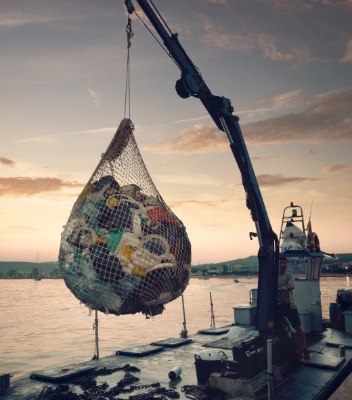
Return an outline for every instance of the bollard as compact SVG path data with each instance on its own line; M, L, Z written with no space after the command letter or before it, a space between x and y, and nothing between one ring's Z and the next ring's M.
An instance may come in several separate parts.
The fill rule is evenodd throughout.
M340 357L345 357L345 346L341 345L339 347L339 353Z

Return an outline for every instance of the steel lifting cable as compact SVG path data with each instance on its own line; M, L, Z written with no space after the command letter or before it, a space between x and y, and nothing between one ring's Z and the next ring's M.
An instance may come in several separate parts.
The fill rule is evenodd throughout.
M173 57L166 49L158 39L147 25L137 13L134 9L135 16L136 15L141 22L146 28L158 43L165 52L171 59L180 70L182 69L180 67L174 59ZM155 7L153 3L154 9Z
M159 12L155 5L154 4L152 0L149 0L157 14L158 14L160 18L163 22L165 26L168 30L170 34L171 36L172 34L172 32L166 23L162 16Z
M128 18L128 22L126 27L127 41L127 56L126 77L126 81L125 96L124 117L125 119L126 117L127 99L128 97L128 118L130 118L130 52L129 52L131 45L131 38L132 38L134 34L132 30L131 24L131 20L132 19Z

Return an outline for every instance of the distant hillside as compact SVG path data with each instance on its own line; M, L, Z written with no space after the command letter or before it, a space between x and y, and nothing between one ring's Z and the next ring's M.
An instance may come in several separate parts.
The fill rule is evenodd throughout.
M257 256L250 256L246 258L238 259L227 261L222 261L224 262L205 264L193 265L191 266L199 268L204 267L209 268L214 271L218 266L225 265L230 266L239 265L245 267L254 266L258 266L258 260ZM352 253L344 253L340 254L336 254L339 260L325 260L323 264L332 264L341 262L342 263L352 262Z
M33 268L37 267L41 268L44 273L48 273L54 269L54 268L58 268L58 262L46 262L42 263L28 262L10 262L0 261L0 272L6 272L12 269L16 269L19 271L31 273ZM239 265L245 267L254 266L258 266L258 260L257 256L248 256L250 257L215 263L203 264L195 265L191 266L199 268L204 267L211 270L216 270L219 266L224 265L230 266ZM352 253L344 253L335 255L340 259L336 260L325 260L323 264L332 264L341 262L343 263L352 262Z
M202 264L196 265L192 265L192 267L198 267L196 268L204 267L213 270L218 269L216 268L222 265L232 266L237 265L238 265L246 267L253 266L258 266L258 260L257 256L250 256L246 258L242 258L229 261L225 261L217 263Z
M0 261L0 272L6 272L13 269L27 273L31 273L33 269L37 267L41 269L43 273L47 273L52 272L54 268L58 268L58 262L48 262L38 263L38 264L34 262L12 262Z

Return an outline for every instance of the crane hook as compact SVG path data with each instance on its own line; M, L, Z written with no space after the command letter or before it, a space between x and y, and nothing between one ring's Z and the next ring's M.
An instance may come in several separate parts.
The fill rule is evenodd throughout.
M126 27L127 41L127 48L129 49L131 46L131 39L134 35L134 31L133 33L131 25L131 20L132 19L128 18L128 22Z

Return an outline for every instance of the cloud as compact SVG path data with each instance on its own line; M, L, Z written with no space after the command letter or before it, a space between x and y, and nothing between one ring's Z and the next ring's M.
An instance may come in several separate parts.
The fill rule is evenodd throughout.
M194 154L203 154L224 149L229 143L226 135L215 127L203 124L199 124L194 126L191 130L182 130L179 135L171 139L165 139L158 143L144 146L141 150L162 154L181 154L185 155Z
M340 174L352 170L352 166L348 165L336 165L332 166L328 166L323 168L322 171L325 174L329 174L331 173L336 174Z
M38 24L49 23L63 18L63 16L59 17L58 14L56 17L51 13L46 10L40 9L42 8L37 8L36 13L33 13L28 10L12 8L12 9L5 10L1 9L0 16L0 27L13 27L26 25L31 24Z
M0 164L11 167L15 167L16 163L13 161L4 157L1 157L0 155Z
M307 63L315 61L320 61L316 58L311 56L309 50L307 46L299 47L294 47L284 52L278 50L276 42L277 42L277 38L275 36L267 34L259 34L257 37L257 42L263 53L262 53L265 58L268 58L274 61L286 61L284 62L292 61L296 61L300 63Z
M272 105L274 110L277 111L284 108L291 107L297 103L297 99L301 92L302 92L302 88L298 90L292 91L278 95L272 99Z
M206 0L206 1L216 4L226 4L227 2L227 0Z
M192 118L184 119L173 121L172 120L172 124L182 123L192 121L204 119L208 119L212 118L208 115L207 115L200 117L196 117Z
M98 106L99 106L101 102L100 103L100 99L97 93L93 90L89 88L87 88L88 91L93 100L95 105Z
M335 7L343 7L352 8L352 0L319 0L317 1L325 5L329 5L334 8Z
M253 35L246 35L234 34L228 31L222 27L213 25L209 16L204 14L198 14L198 17L201 21L200 25L205 32L201 37L201 42L209 46L220 48L223 50L237 50L249 53L255 46L255 39Z
M230 201L234 201L236 199L233 197L229 197L227 198L215 200L190 200L174 201L169 203L169 206L172 208L185 205L195 205L199 206L200 205L208 207L212 207L221 205Z
M210 32L201 36L201 40L204 44L223 49L224 50L237 50L249 53L253 49L255 45L255 41L253 37L235 34L232 34L223 32L213 31L215 32Z
M3 1L0 5L0 27L9 28L27 25L40 24L53 24L58 22L65 23L68 21L77 20L83 20L98 15L107 16L111 16L111 13L98 6L92 5L87 5L87 7L82 7L80 2L69 2L63 7L55 2L49 2L41 1L36 4L32 2L24 1L17 2L13 1L8 1L6 5Z
M257 176L257 179L258 183L261 187L265 187L282 186L286 184L291 184L309 182L313 182L318 180L317 178L299 177L284 177L280 174L275 175L267 174L262 174Z
M275 156L259 157L251 157L251 162L258 162L271 159L279 157L281 157L281 155L275 155Z
M247 110L236 111L236 115L246 114L249 118L258 114L263 115L267 114L269 112L277 112L284 109L298 107L307 106L307 101L301 98L302 89L297 89L297 90L286 92L270 98L263 99L249 106Z
M44 135L38 136L16 141L13 143L30 143L30 142L46 144L54 144L59 143L62 138L67 136L71 137L74 135L84 135L89 134L93 135L112 136L116 131L116 127L109 127L105 128L98 128L98 129L78 131L74 132L60 133L48 135Z
M283 144L296 142L321 144L335 142L352 142L352 136L351 111L352 107L352 88L348 88L319 95L307 101L305 109L295 113L289 113L278 117L261 120L243 125L242 130L246 143L257 144ZM144 146L142 150L166 155L177 154L189 155L194 154L200 154L221 151L227 148L229 144L226 135L213 126L203 124L199 124L188 130L184 130L178 135L170 139L165 139L155 144ZM301 90L297 90L272 98L272 103L282 107L286 106L297 97ZM312 150L308 149L306 154L314 154Z
M11 177L9 178L0 178L0 196L19 197L26 197L48 192L54 192L59 191L64 188L73 188L85 186L76 182L64 181L58 178L48 178L43 177L41 178L19 177Z
M344 62L342 63L348 62L352 62L352 39L350 39L347 45L346 52L345 56L341 59L340 58L339 62Z
M296 8L298 9L302 9L310 11L316 11L319 7L324 6L328 9L331 8L352 8L352 0L296 0L292 1L282 0L251 0L252 2L263 3L275 9L283 8L292 9Z
M212 25L210 17L204 14L198 14L198 18L200 19L202 28L205 32L201 37L202 42L207 45L229 51L235 50L248 53L252 51L256 48L260 49L264 58L268 58L275 61L302 63L308 63L321 60L311 56L309 49L306 45L298 47L294 46L289 47L286 51L278 50L278 40L276 36L265 33L233 34L222 26Z
M348 88L319 95L311 99L303 111L288 114L274 118L267 119L246 124L242 128L245 139L247 143L261 144L286 143L298 142L307 143L313 143L348 142L352 141L352 129L351 118L352 98L352 88Z
M187 176L177 175L154 175L154 180L160 183L164 183L175 184L197 186L201 185L214 186L224 186L224 183L221 181L208 175L197 174L192 176L188 175Z

